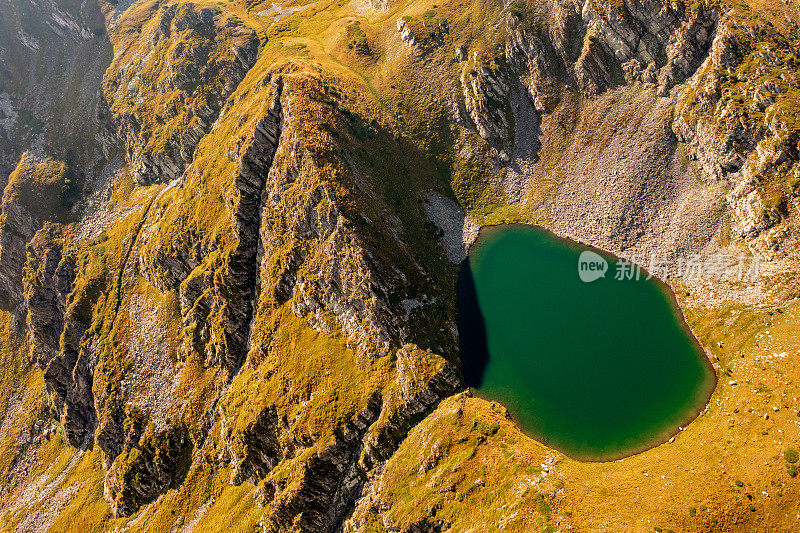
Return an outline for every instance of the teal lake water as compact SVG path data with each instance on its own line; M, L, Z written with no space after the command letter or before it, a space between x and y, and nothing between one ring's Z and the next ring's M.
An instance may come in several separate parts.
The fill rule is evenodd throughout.
M588 283L578 277L579 254L590 248L557 237L544 229L520 224L485 228L462 265L458 283L460 348L464 378L480 397L502 403L526 434L577 459L588 460L611 460L638 452L664 441L703 409L715 385L716 377L703 351L687 329L670 289L643 272L639 280L615 280L617 258L598 251L609 264L606 275Z

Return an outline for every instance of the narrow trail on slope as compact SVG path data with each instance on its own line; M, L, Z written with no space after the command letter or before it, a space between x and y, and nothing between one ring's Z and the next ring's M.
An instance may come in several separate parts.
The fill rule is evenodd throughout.
M170 183L150 200L145 209L140 222L137 226L118 272L115 289L116 296L114 310L109 332L114 330L123 298L123 292L124 274L127 268L129 261L137 242L142 229L147 221L149 214L154 203L179 182L180 177Z

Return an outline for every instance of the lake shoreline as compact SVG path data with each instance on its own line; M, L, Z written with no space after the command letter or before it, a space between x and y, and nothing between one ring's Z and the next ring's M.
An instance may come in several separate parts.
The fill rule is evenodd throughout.
M660 277L653 275L650 279L655 281L661 293L667 297L677 322L697 351L703 354L701 361L708 371L709 383L704 383L703 388L708 390L698 394L699 407L689 412L675 428L668 430L657 436L646 445L629 449L616 454L597 456L580 456L566 452L548 443L548 439L543 436L538 436L525 429L502 402L485 397L474 387L467 388L472 395L485 401L497 403L503 405L509 418L521 432L530 438L576 461L599 463L617 461L643 453L668 442L684 430L708 409L719 380L715 366L712 361L709 353L703 346L687 321L671 285ZM467 248L467 257L459 263L459 269L463 268L464 263L468 262L474 247L479 245L483 237L497 230L517 226L537 228L572 247L581 246L600 254L606 259L621 260L615 253L597 246L559 235L550 229L539 224L519 222L482 225L475 238ZM642 274L646 277L649 273L644 266L639 265Z

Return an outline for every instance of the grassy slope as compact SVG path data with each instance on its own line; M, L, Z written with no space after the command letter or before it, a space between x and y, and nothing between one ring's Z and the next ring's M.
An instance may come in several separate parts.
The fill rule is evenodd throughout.
M17 167L9 176L9 182L3 193L3 202L12 202L23 207L36 219L43 222L48 221L63 223L71 221L77 217L71 212L74 204L79 198L77 178L74 172L66 163L48 158L39 158L26 154L21 159Z
M511 530L527 531L531 520L543 528L565 521L578 529L623 529L632 524L640 531L660 527L683 530L726 519L730 524L760 517L783 522L788 529L798 503L794 479L790 478L781 452L797 442L796 374L792 357L800 357L796 326L800 311L795 303L780 313L748 309L687 309L687 317L706 346L726 345L716 353L738 382L734 387L723 378L708 410L672 443L619 462L599 465L562 460L536 489L527 480L541 475L539 464L552 453L519 433L502 415L502 411L478 399L451 399L417 429L390 464L388 482L392 516L400 523L429 514L431 504L441 504L439 514L457 524L493 524L506 519ZM433 3L402 4L387 13L355 12L350 4L323 1L272 26L252 14L243 3L233 2L223 6L269 37L258 69L287 59L309 72L334 78L357 112L344 128L364 148L363 163L372 164L369 180L400 215L417 251L427 250L423 215L402 202L427 185L455 195L474 214L504 213L493 199L498 191L486 188L480 160L455 164L441 110L434 102L455 87L448 52L420 60L399 52L394 20L403 16L420 17ZM229 472L199 469L191 471L184 486L167 494L158 507L150 507L129 523L143 530L165 531L190 520L210 495L212 503L197 525L213 529L232 523L241 531L253 529L260 513L253 506L252 485L228 486ZM59 530L103 530L127 522L112 519L102 496L102 469L97 449L84 455L69 471L63 485L82 486L55 523ZM434 8L451 23L445 46L464 43L483 54L493 51L489 28L499 12L494 3L452 1ZM275 315L274 320L294 336L283 348L302 356L292 361L319 361L321 349L344 355L348 352L295 323ZM230 229L211 206L221 207L222 185L202 177L205 212L187 215L202 236L225 240ZM239 405L249 382L256 379L266 399L274 399L279 381L311 378L285 365L270 381L256 378L272 364L269 359L239 376L231 389L228 406ZM98 243L87 244L85 269L115 272L114 265L93 263L119 257L137 220L137 211L108 240L101 255ZM75 453L57 439L40 450L36 470L55 478ZM769 330L776 351L790 354L784 359L760 360L765 344L755 347L755 336ZM370 46L366 55L363 47L349 47L347 25L357 18ZM420 459L434 446L448 448L441 464L425 472L419 470ZM154 189L118 198L122 204L145 205L158 191ZM337 368L349 359L336 357L334 375L341 379L352 379L349 368ZM374 157L393 135L402 139L387 153ZM315 418L299 419L314 432L326 431ZM194 393L205 377L190 374ZM201 145L198 173L218 162L203 162ZM338 399L351 413L354 404L345 397ZM236 409L236 416L246 422L248 409ZM453 485L449 496L442 496L439 487ZM222 175L225 168L206 171L210 177ZM753 5L770 14L775 6ZM7 525L24 517L4 516ZM31 383L42 385L32 369ZM432 86L444 88L439 94L428 90ZM205 141L210 147L219 140L211 137ZM315 416L339 416L319 411ZM165 242L172 235L163 227ZM463 401L462 415L455 414ZM219 139L229 135L222 128Z
M263 90L257 87L267 70L291 57L301 63L294 83L303 84L304 72L313 76L307 89L313 93L320 81L338 96L329 102L310 101L296 107L310 135L304 139L306 149L320 151L313 129L325 125L343 146L352 145L356 165L371 166L371 183L390 204L383 209L397 209L409 236L409 244L423 256L430 253L422 236L428 231L422 208L403 206L403 199L419 195L415 187L430 180L431 165L423 155L412 156L414 148L399 145L375 104L361 97L362 88L352 86L353 72L339 68L335 76L316 77L319 67L302 63L302 49L282 46L263 52L262 59L232 98L238 103L215 131L200 143L194 164L187 175L190 186L155 199L164 186L131 189L130 180L124 175L112 198L115 208L128 214L95 241L78 241L79 270L76 292L90 292L94 312L89 335L99 341L99 362L95 375L95 391L105 391L99 402L101 419L127 370L125 350L129 333L125 310L132 293L158 291L139 278L133 280L122 274L128 255L142 230L156 224L154 237L141 243L145 252L161 250L169 254L174 244L179 246L185 231L202 236L202 247L217 249L198 268L198 272L219 269L234 243L224 198L231 195L235 167L219 144L233 144L264 112ZM333 429L362 409L365 399L386 385L392 374L392 358L384 358L365 368L363 361L356 361L339 333L322 337L283 309L260 319L264 337L275 334L276 340L262 361L243 370L232 384L223 403L235 412L235 427L246 427L249 415L272 403L290 420L295 420L294 432L314 439L319 443L272 473L280 484L290 484L301 474L304 459L329 444ZM149 508L132 525L167 532L178 522L188 521L210 495L215 501L197 525L217 530L234 518L233 508L243 513L236 526L241 530L252 529L263 512L253 506L252 484L230 487L230 472L196 467L179 490L170 491L157 508ZM36 468L57 481L53 489L81 486L53 525L60 530L103 530L129 522L112 518L103 498L103 474L99 449L92 449L70 466L64 479L56 478L66 459L75 453L59 441L40 450ZM188 356L177 394L185 399L185 418L191 422L203 412L223 384L215 369L205 367L200 358ZM46 510L51 494L40 494L46 498L32 500L27 508L17 509L3 517L5 525L18 524L36 512ZM300 412L286 390L302 395L313 391L316 408ZM343 197L345 213L352 216L369 205L354 198ZM318 177L346 194L354 184L335 181L336 175ZM381 210L363 213L376 222L384 218ZM251 23L252 18L231 4L231 11ZM378 155L375 147L394 143L394 147ZM428 262L443 264L437 253ZM136 6L146 11L151 7L147 3ZM345 172L337 180L352 180ZM443 270L439 276L452 276L452 272ZM259 392L251 395L254 382Z
M800 496L796 472L784 458L785 450L799 446L800 430L796 422L800 408L800 371L796 362L800 356L800 303L795 301L789 305L758 310L736 307L722 309L688 308L686 318L729 375L722 377L707 410L671 442L624 460L605 463L582 463L563 457L521 434L505 415L505 410L480 399L455 397L442 404L435 413L418 426L389 463L381 486L391 519L398 524L408 524L431 515L431 508L438 505L435 517L451 522L456 532L471 527L491 529L495 524L506 523L508 531L544 530L552 526L582 531L667 531L747 530L762 531L792 530L796 527ZM549 473L542 476L539 470L550 461Z
M432 506L441 505L436 515L453 522L456 530L482 523L491 528L504 515L512 530L528 531L531 518L543 528L560 523L582 530L701 530L716 526L755 529L766 516L773 525L793 527L795 510L800 506L795 479L791 477L782 455L786 448L797 445L797 378L791 358L800 356L797 326L800 306L793 302L781 313L771 309L688 308L683 301L690 322L705 346L712 347L719 341L725 344L716 354L737 380L735 387L722 377L709 410L671 443L619 462L598 465L562 460L540 487L553 509L552 516L530 491L523 496L503 484L510 477L532 475L525 470L550 455L539 444L519 435L509 423L499 422L504 430L482 440L474 419L496 419L495 409L480 400L467 400L462 420L449 421L456 400L446 403L417 429L390 464L383 486L389 491L390 515L401 525L430 515ZM336 63L330 67L349 66L358 72L383 107L394 113L399 127L413 138L423 151L436 152L435 142L422 133L436 126L435 106L428 105L429 87L446 88L436 93L439 98L454 83L447 76L447 61L426 58L424 76L431 84L421 82L415 62L387 46L376 60L359 63L352 50L338 43L341 27L323 32L316 21L300 20L287 25L286 33L278 35L323 64L326 52ZM463 188L457 174L448 178L459 201L475 215L494 213L486 220L507 219L510 213L500 206L491 207L490 191L480 191L481 174L472 174ZM393 21L404 14L417 15L433 4L418 3L394 9L388 16L359 17L361 27L373 42L395 44ZM754 3L739 7L746 19L785 28L784 9L770 3ZM449 446L457 442L442 462L447 466L422 473L419 466L432 446ZM437 8L451 17L493 15L495 11L450 2ZM472 34L455 30L445 44L464 42L480 50L492 49L479 30ZM774 352L788 352L787 358L760 362L765 350L755 347L755 337L771 330ZM485 487L471 485L468 480L487 476L496 482L485 481ZM790 95L783 105L790 111L795 108ZM521 450L509 457L508 447ZM498 461L498 449L506 454Z

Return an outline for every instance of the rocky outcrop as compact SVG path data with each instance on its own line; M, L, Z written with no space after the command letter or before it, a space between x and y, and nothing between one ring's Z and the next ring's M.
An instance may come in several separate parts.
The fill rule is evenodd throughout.
M73 287L76 267L74 257L65 248L65 239L60 226L46 225L29 243L25 271L25 302L27 310L27 329L32 358L43 368L58 354L67 306L67 298Z
M269 491L265 492L264 504L270 503L271 513L265 518L263 526L264 530L272 533L289 532L293 524L304 531L335 531L345 518L355 499L359 495L361 486L353 469L357 460L361 435L378 416L381 408L381 397L374 394L360 413L336 431L334 442L319 453L309 459L304 465L299 484L275 495L273 499L269 498Z
M385 404L379 420L372 426L364 438L364 444L359 465L364 472L368 472L377 467L390 458L410 428L435 408L440 400L456 392L461 385L461 380L452 364L440 359L436 369L431 375L423 366L434 356L419 349L416 345L408 344L397 351L397 373L394 384L397 388ZM426 376L423 380L419 376Z
M713 10L688 11L683 5L634 0L626 2L621 12L605 4L590 2L577 2L566 5L554 2L542 6L551 29L547 34L528 24L526 15L508 13L504 19L506 38L500 55L480 57L476 54L462 63L461 82L466 109L479 134L498 150L509 148L515 134L511 103L515 93L526 93L538 113L552 112L562 88L573 88L587 96L594 96L605 90L622 84L639 82L656 86L661 94L667 94L673 86L684 81L694 73L708 54L717 21L717 13Z
M246 480L256 483L265 478L270 471L284 458L284 451L280 441L278 433L282 425L275 407L270 407L261 411L254 420L242 432L234 433L232 429L227 427L225 418L222 419L222 437L228 441L227 450L233 470L232 483L239 484Z
M241 158L234 184L236 192L230 208L237 244L228 261L223 278L215 278L204 273L189 277L180 284L181 313L185 325L193 330L192 346L203 347L209 364L218 364L235 373L246 354L255 302L258 292L258 266L257 257L259 252L262 203L266 194L265 187L280 140L283 123L283 105L281 101L281 81L275 83L275 96L266 114L256 125ZM216 316L222 335L221 342L212 342L213 331L209 316Z
M113 119L126 146L127 158L136 182L140 184L167 182L179 177L192 158L197 143L211 128L226 100L255 62L259 40L251 29L230 19L222 20L219 11L211 8L200 8L191 3L167 6L151 19L138 22L141 35L136 39L122 33L115 38L122 41L104 81L105 95L110 102Z
M357 237L351 233L343 216L339 213L332 196L324 186L318 186L300 201L305 205L291 205L286 198L272 196L266 204L276 212L297 213L301 216L291 215L283 220L270 219L266 228L265 252L274 254L278 243L288 238L295 239L296 244L289 261L282 265L279 278L281 283L276 289L278 301L291 301L292 309L296 316L308 317L311 324L325 331L325 313L330 312L358 351L375 357L387 354L392 346L392 330L396 331L396 322L393 314L382 296L394 292L399 272L384 271L382 276L358 244ZM303 242L310 238L317 248L313 256L303 249Z
M259 255L261 251L261 227L263 218L262 211L266 208L264 204L270 190L266 188L281 138L284 125L284 105L281 100L283 87L283 81L279 77L274 82L275 97L265 116L255 127L251 144L243 154L240 169L233 184L238 192L234 201L232 216L238 243L230 259L228 273L234 301L239 301L241 305L229 306L225 318L225 333L227 338L228 358L222 361L223 366L233 369L243 361L249 340L250 331L259 289Z
M397 30L402 40L409 45L423 52L428 52L442 44L444 37L448 33L447 21L434 15L427 17L423 16L422 20L410 17L406 17L396 20L396 26Z
M93 301L90 288L73 289L77 269L73 250L69 248L72 237L59 226L48 224L36 234L29 245L25 271L25 302L27 310L27 332L32 356L44 372L45 385L52 410L59 417L68 440L73 446L83 446L92 435L96 419L92 390L92 369L86 348L82 343L90 323Z
M23 302L23 295L22 274L26 259L26 245L33 237L41 224L27 209L14 200L4 198L0 215L0 296L8 306L15 307Z
M370 429L364 440L364 445L358 466L360 471L369 474L362 476L358 492L359 499L353 502L346 522L339 524L342 531L358 530L366 525L361 522L363 514L376 505L384 468L387 462L411 429L436 407L441 399L456 392L459 382L451 367L445 364L428 380L419 380L416 376L420 375L420 364L424 365L425 358L415 345L405 345L398 353L397 377L394 383L397 389L385 404L379 419ZM413 528L406 531L439 531L429 523L420 523L417 530Z
M461 82L464 89L465 107L480 136L494 146L501 147L513 136L511 114L509 100L513 82L507 79L497 64L489 66L481 66L477 69L463 69L461 76Z
M104 481L104 494L111 507L114 516L121 517L128 516L138 510L141 505L152 501L172 487L182 479L188 469L191 450L191 443L184 431L179 430L156 432L149 428L143 437L133 442L127 441L125 450L117 458L109 470ZM130 428L133 433L135 428Z
M83 344L84 337L90 325L94 297L85 290L70 293L64 318L64 328L61 336L58 353L46 365L44 373L46 387L56 412L60 415L62 426L70 443L75 446L81 446L87 438L91 438L95 427L97 418L92 390L93 376L90 348Z
M798 197L798 139L794 111L793 93L798 88L796 79L779 73L783 65L796 65L797 59L789 44L774 34L771 29L743 23L725 14L721 19L710 55L701 69L680 92L673 128L677 136L691 147L693 155L710 179L727 181L732 185L728 200L734 214L737 233L763 254L774 256L782 235L786 233L785 223L792 211L793 198Z
M581 16L587 28L584 46L575 68L579 87L586 93L594 94L623 81L615 76L608 76L611 68L624 73L624 81L641 81L657 83L661 95L666 94L672 86L682 82L694 73L708 53L717 20L717 11L703 7L693 11L681 4L634 0L625 2L620 11L609 5L585 1L581 10ZM584 66L585 61L591 61L595 67L606 71L601 76L592 76ZM610 55L603 58L603 49Z

